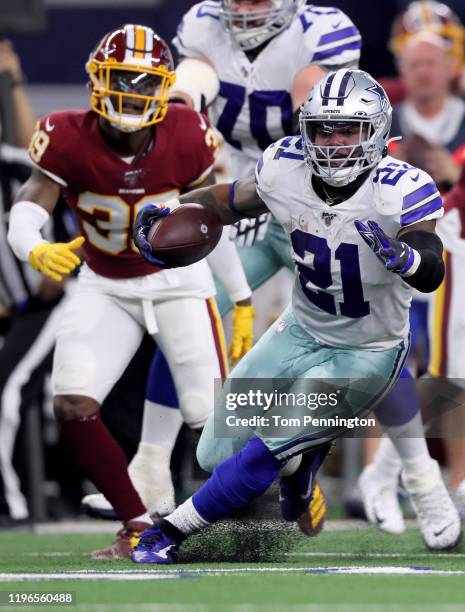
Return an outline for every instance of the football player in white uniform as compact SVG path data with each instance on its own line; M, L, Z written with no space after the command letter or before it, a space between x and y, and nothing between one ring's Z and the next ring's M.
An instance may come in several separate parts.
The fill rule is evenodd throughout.
M182 59L176 71L176 83L171 94L197 110L208 105L210 119L224 139L231 162L232 177L241 178L251 175L263 151L275 140L295 133L298 110L312 86L327 72L342 67L357 67L360 54L361 40L359 31L347 16L337 8L306 6L304 0L225 0L221 2L208 0L193 6L184 17L173 41ZM144 491L145 497L152 488L152 499L158 498L157 509L170 506L173 488L166 485L154 487L155 481L169 483L169 454L174 445L181 420L175 409L176 395L166 362L160 352L154 359L151 378L157 381L157 391L149 398L144 414L144 440L129 469L138 473L136 488ZM250 288L255 289L284 267L294 270L289 239L279 224L267 213L256 219L244 219L232 228L238 244L247 244L239 251ZM237 329L242 330L242 336L250 339L251 320L254 315L252 306L236 304L233 315ZM322 528L325 511L324 499L318 486L311 506L315 511L315 532ZM232 302L224 286L219 283L217 297L219 312L224 316L232 307ZM109 507L101 497L93 496L86 501L96 511Z
M282 137L294 133L292 120L313 84L327 72L340 67L356 67L360 57L361 39L359 31L347 16L337 8L306 6L304 0L262 0L258 2L239 0L225 0L219 3L208 0L192 7L182 20L173 42L183 59L176 69L177 81L172 94L182 96L195 107L200 107L202 96L209 107L209 116L226 141L232 164L232 174L236 179L250 175L263 151L273 142Z
M183 59L176 70L177 80L172 92L197 110L204 104L208 105L211 119L224 138L230 159L232 176L239 179L250 175L263 150L275 139L295 133L298 110L314 83L328 71L358 66L361 42L359 31L346 15L336 8L307 5L299 0L224 0L220 2L205 1L192 7L180 24L174 43ZM289 239L279 223L268 213L253 219L243 219L234 226L232 235L236 240L249 284L253 291L283 268L294 271ZM410 376L404 369L402 389L396 390L402 396L409 388L412 408L405 417L411 421L402 432L403 443L401 453L404 462L417 453L415 440L422 437L420 424L410 418L418 409ZM405 528L400 513L389 513L386 506L375 515L378 522L385 530L400 532ZM232 304L220 285L216 296L220 313L225 314ZM387 434L396 435L392 427ZM383 425L392 425L389 418ZM412 443L406 440L409 432Z
M348 17L337 8L306 6L304 0L226 0L222 2L205 1L193 6L184 17L173 41L182 59L176 70L176 83L172 93L197 110L208 104L210 119L224 139L233 178L244 178L252 173L263 151L274 141L296 131L298 110L312 86L327 72L342 67L357 67L360 55L361 39L359 31ZM256 219L243 219L230 229L240 249L240 255L251 289L257 288L283 268L294 270L289 239L279 224L267 213ZM315 534L322 528L325 513L324 497L316 484L311 507ZM217 283L217 301L220 313L224 316L233 306L224 286ZM166 369L158 356L159 366L154 368L154 378L168 384L170 378L159 374ZM250 309L236 307L233 314L236 320L241 316L246 325Z
M389 390L398 376L408 351L409 313L412 286L426 293L436 290L443 278L442 243L434 231L435 221L444 214L438 189L427 173L385 155L391 120L391 107L383 88L365 72L345 69L329 74L314 86L300 113L301 137L287 137L269 146L256 166L255 183L253 177L193 192L179 201L194 201L213 208L225 223L271 211L290 236L297 269L291 304L229 376L218 405L221 409L244 384L243 379L291 379L291 386L306 382L306 390L315 391L331 379L346 379L347 394L335 407L320 404L318 417L333 417L332 423L323 418L301 424L298 434L276 437L263 421L237 452L229 438L214 438L211 421L204 429L197 453L217 462L212 476L190 499L143 534L131 557L137 563L174 563L178 546L188 535L212 523L264 492L290 458L303 453L301 465L281 488L281 505L284 517L294 521L301 516L310 485L332 441L347 429L335 418L364 416ZM454 546L461 537L461 521L441 478L438 464L430 458L425 443L415 459L404 466L404 482L411 495L425 543L434 550ZM142 253L151 250L145 238L151 226L146 217L167 214L154 205L140 212L135 227L135 241ZM165 204L171 211L180 204L177 199Z

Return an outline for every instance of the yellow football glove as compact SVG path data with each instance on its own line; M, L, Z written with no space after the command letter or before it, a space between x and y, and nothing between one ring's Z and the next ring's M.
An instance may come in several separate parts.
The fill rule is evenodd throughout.
M232 366L247 353L251 349L254 337L253 320L256 315L253 306L245 306L235 305L232 316L232 339L228 354L231 359Z
M85 238L81 236L67 243L41 243L30 251L29 258L30 265L36 270L58 282L62 280L63 276L70 273L81 263L80 259L73 251L81 247L85 240Z

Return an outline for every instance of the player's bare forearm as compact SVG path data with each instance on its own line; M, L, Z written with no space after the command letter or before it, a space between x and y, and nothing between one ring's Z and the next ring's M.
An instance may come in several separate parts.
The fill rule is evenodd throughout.
M231 183L225 184L220 184L209 187L198 189L181 196L179 199L181 203L199 203L215 210L224 225L230 225L245 217L256 217L269 210L256 192L254 177L251 177L234 183L234 188Z
M60 194L60 186L38 170L33 170L30 177L21 187L18 191L15 198L15 202L26 201L31 201L41 206L51 214L56 205Z
M213 171L212 170L200 184L199 186L193 189L189 187L190 188L185 188L180 191L182 195L196 191L201 188L203 189L205 188L216 184L216 180L215 175Z

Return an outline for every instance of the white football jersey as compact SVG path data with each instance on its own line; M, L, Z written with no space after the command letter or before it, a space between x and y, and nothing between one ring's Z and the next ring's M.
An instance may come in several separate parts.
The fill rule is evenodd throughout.
M257 165L256 176L257 192L290 236L297 269L292 301L295 316L301 325L319 341L333 346L366 348L372 350L381 350L392 347L407 339L409 328L408 314L412 291L410 286L398 275L388 271L360 236L354 224L354 220L375 220L388 236L396 237L400 229L421 221L440 218L443 214L442 200L434 182L426 172L388 156L372 169L368 178L351 198L339 204L330 206L321 200L312 187L310 169L305 165L301 137L287 137L270 146Z
M273 38L252 62L234 42L219 20L220 2L208 0L192 7L183 18L173 42L182 57L205 57L214 67L220 81L220 93L210 107L209 117L223 135L231 151L232 174L236 179L250 175L262 152L273 142L286 135L292 134L292 114L291 88L295 76L302 69L311 64L317 64L330 70L346 65L357 66L360 54L361 42L360 33L349 18L338 9L311 5L303 7L288 28Z

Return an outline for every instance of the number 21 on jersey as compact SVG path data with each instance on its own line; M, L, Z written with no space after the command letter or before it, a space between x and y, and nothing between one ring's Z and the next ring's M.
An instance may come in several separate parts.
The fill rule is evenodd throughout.
M291 235L292 244L295 252L303 261L307 255L313 255L312 267L296 261L301 287L305 295L315 306L332 315L341 315L352 318L360 318L370 313L370 303L364 299L359 260L358 245L342 242L333 253L329 247L325 238L306 233L300 230L294 230ZM333 278L331 270L331 262L333 255L335 260L339 262L343 297L343 301L337 304L334 295L327 291L333 283ZM311 284L315 289L309 288Z

